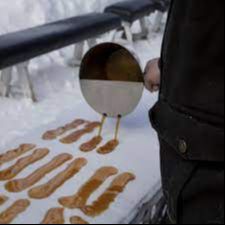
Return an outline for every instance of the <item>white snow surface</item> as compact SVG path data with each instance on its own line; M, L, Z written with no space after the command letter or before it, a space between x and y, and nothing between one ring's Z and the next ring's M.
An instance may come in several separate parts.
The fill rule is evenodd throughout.
M53 21L79 15L86 13L95 12L102 12L105 7L109 4L114 3L120 0L6 0L0 0L0 11L1 9L0 18L0 34L19 30Z
M121 127L121 144L117 151L107 156L99 156L95 152L84 154L78 151L79 145L91 136L86 137L76 144L69 146L64 146L57 141L49 142L43 142L40 137L42 133L50 128L55 128L72 120L79 117L92 120L100 119L99 115L94 112L85 102L80 90L78 78L79 69L70 68L65 63L65 58L71 57L72 48L67 48L62 51L58 51L33 60L30 67L34 86L39 102L34 104L28 99L12 99L0 98L0 153L15 147L20 143L31 142L41 147L48 147L52 150L50 156L21 173L17 178L22 178L41 165L50 160L53 156L63 152L71 153L76 157L84 157L88 159L88 166L77 176L66 184L49 199L42 201L32 201L31 207L13 222L19 224L40 223L45 213L49 208L58 206L57 198L65 195L72 194L101 166L116 166L122 172L133 172L137 177L136 181L130 184L122 195L113 203L108 211L101 216L94 219L86 217L78 210L66 210L67 223L69 216L80 215L91 223L96 224L108 224L129 223L141 205L151 197L155 189L160 185L159 148L157 137L149 122L148 111L153 105L157 98L157 94L152 95L145 91L142 99L136 110L130 115L123 119ZM116 1L100 0L0 0L0 34L23 29L52 21L93 11L102 11L104 6ZM139 56L143 68L149 59L159 56L162 37L162 33L156 34L152 33L148 40L138 41L132 46L128 46ZM8 194L4 189L4 184L0 182L0 194L5 194L11 198L4 206L0 207L1 212L19 198L27 198L26 191L19 194ZM107 123L104 132L105 142L111 137L115 126L115 121L110 119ZM111 179L92 196L90 200L95 199L107 186ZM63 168L60 168L41 181L42 184ZM107 37L99 38L99 42L107 41ZM3 166L6 168L16 162L15 161Z

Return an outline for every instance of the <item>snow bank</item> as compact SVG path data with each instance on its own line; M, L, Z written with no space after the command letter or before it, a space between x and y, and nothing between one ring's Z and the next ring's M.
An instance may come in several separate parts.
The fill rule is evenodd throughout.
M69 181L61 188L50 197L41 201L32 200L31 206L28 211L20 215L13 223L16 224L28 224L33 223L38 224L42 219L49 208L60 206L57 202L58 198L75 193L94 172L101 167L108 166L114 166L119 169L119 173L128 172L133 172L136 176L136 180L130 184L105 213L95 218L86 217L80 210L65 210L66 223L71 216L78 215L90 222L92 224L125 224L128 218L132 219L143 203L153 196L156 187L159 188L159 162L158 143L155 132L149 124L148 114L148 110L154 103L157 95L150 96L146 91L138 108L133 113L122 120L120 132L120 144L116 151L108 155L104 156L98 154L94 151L89 153L82 153L79 149L79 145L85 142L91 138L93 134L87 135L78 142L71 145L63 145L58 140L52 141L44 141L39 137L47 130L58 127L71 121L75 118L86 118L92 121L99 120L100 116L93 111L83 100L79 102L80 97L74 92L68 92L67 94L55 95L56 99L50 99L35 106L27 105L14 104L14 109L18 112L18 116L14 121L10 120L12 126L23 121L24 128L17 132L17 138L7 144L4 148L0 147L0 152L13 148L24 142L37 144L40 147L46 147L51 150L50 154L44 159L37 163L31 166L18 175L18 178L26 177L30 172L35 170L57 155L64 152L71 154L76 158L85 157L88 161L88 165L79 174ZM13 194L8 193L4 188L3 181L0 185L0 193L10 197L9 201L1 207L1 212L8 207L17 199L22 199L27 198L27 191ZM108 119L103 130L104 143L112 138L113 132L115 128L115 119ZM91 197L88 202L89 204L100 196L107 187L114 177L101 186ZM36 186L44 183L61 171L64 167L54 171L39 182ZM41 124L45 123L47 124L27 133L25 131L37 123ZM4 169L16 162L12 162L2 167ZM36 112L31 111L36 110Z
M93 12L102 11L106 5L117 1L119 0L6 0L0 0L0 34L19 30L49 22L86 13Z

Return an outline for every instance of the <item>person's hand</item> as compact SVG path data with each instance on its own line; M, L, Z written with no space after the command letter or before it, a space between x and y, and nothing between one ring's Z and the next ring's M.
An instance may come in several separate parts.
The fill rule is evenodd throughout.
M153 59L148 62L145 69L145 73L144 77L145 87L151 92L155 92L159 91L160 87L161 79L161 74L159 66L159 59Z

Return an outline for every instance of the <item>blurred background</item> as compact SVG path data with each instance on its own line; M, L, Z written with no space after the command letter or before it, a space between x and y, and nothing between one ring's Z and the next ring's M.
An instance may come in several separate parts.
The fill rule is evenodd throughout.
M21 83L20 77L14 67L11 84L16 95L11 98L6 98L0 97L0 119L1 123L0 134L0 145L4 145L15 137L23 135L30 130L54 120L64 111L72 107L71 102L77 103L83 99L81 95L78 81L79 67L70 67L69 62L73 59L74 51L74 45L63 49L58 50L31 60L29 64L29 68L31 79L36 97L38 101L35 105L30 99L21 97L20 89L19 87ZM81 15L92 12L103 12L106 6L119 2L119 0L6 0L0 0L0 35L25 29L75 16ZM167 15L165 13L159 29L153 30L157 15L157 11L147 17L148 37L143 39L137 40L132 43L126 42L121 42L120 38L122 34L118 32L118 38L115 38L115 42L123 45L131 50L138 57L143 69L147 61L155 57L159 57L162 43L163 33ZM109 32L97 38L97 43L111 41L111 36ZM138 33L140 30L140 24L137 20L131 27L133 33ZM157 95L151 95L152 103L157 97ZM85 51L89 50L86 45Z

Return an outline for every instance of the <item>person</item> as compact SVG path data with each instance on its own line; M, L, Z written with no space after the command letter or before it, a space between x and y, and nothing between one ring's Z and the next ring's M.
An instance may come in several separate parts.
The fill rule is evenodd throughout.
M168 216L170 223L185 224L224 224L224 0L172 0L162 48L161 58L152 60L146 65L145 82L146 88L152 92L160 90L159 100L150 112L150 116L153 127L157 130L159 138L161 151L161 170L164 195L168 206Z

